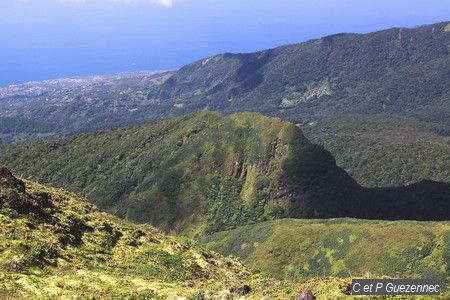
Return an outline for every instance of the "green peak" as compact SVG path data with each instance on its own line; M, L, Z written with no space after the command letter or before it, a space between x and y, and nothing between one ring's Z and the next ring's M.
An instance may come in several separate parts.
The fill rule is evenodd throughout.
M450 185L433 183L391 189L363 189L350 176L337 166L334 157L322 147L311 143L296 125L274 118L251 112L240 113L223 116L216 112L202 111L193 114L156 123L53 140L12 145L0 149L0 162L27 176L31 179L82 194L98 206L119 216L138 223L150 223L166 231L173 231L193 236L235 228L241 225L288 217L304 218L357 217L363 218L396 219L441 220L447 218L448 210L442 209L446 205L446 196Z

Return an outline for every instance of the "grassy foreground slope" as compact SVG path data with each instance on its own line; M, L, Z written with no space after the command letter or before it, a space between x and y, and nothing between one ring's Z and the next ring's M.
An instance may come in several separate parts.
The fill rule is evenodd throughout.
M296 299L308 289L319 299L346 299L350 297L343 294L343 287L348 288L349 280L333 277L311 278L305 282L280 281L252 273L237 260L225 257L199 246L189 239L165 236L149 225L135 225L106 214L87 202L70 193L16 178L5 167L0 169L0 299L182 299L193 300L204 299Z
M32 297L111 297L155 297L173 295L188 295L192 292L201 291L202 287L218 291L229 285L237 284L249 274L239 261L223 257L200 247L188 240L165 236L153 227L146 225L134 225L106 214L84 200L64 191L49 188L30 182L24 182L16 178L5 168L0 169L0 298L9 297L27 298Z
M150 222L160 228L195 235L231 229L241 225L282 218L315 218L348 217L385 219L446 220L450 218L449 202L450 184L425 181L407 187L374 189L363 189L350 176L337 166L332 155L320 146L312 144L294 124L252 113L241 113L223 117L216 112L200 112L191 115L164 121L159 123L47 141L23 143L0 148L0 161L23 176L53 186L60 187L82 194L99 206L117 215L139 222Z
M0 299L186 299L190 300L205 299L278 299L297 299L299 294L310 288L319 299L326 299L329 295L344 297L338 286L346 281L336 278L313 279L306 283L283 282L253 274L236 259L225 257L199 246L189 239L166 236L150 225L135 225L108 215L74 194L18 179L5 168L0 169Z
M245 226L229 231L221 232L202 238L202 243L214 250L226 255L233 255L243 258L249 266L282 279L291 280L306 280L312 277L334 276L342 278L364 276L369 273L373 276L387 275L392 277L437 278L446 283L450 283L450 222L372 221L349 219L309 220L284 219Z

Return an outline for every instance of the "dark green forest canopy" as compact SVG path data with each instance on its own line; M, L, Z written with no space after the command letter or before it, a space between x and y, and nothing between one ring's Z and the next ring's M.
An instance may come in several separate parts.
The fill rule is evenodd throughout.
M310 142L296 125L279 119L266 117L256 113L240 113L223 117L218 113L205 111L153 124L81 135L46 141L21 143L0 148L0 162L28 178L83 194L96 204L119 216L138 222L149 222L161 228L191 234L200 234L233 228L240 225L287 217L306 218L354 217L385 219L448 220L450 184L425 181L407 187L395 188L364 189L336 165L333 156L321 147Z
M312 142L322 145L333 154L339 166L343 168L361 184L368 187L381 186L394 186L411 184L426 179L450 183L450 131L448 127L439 124L419 122L413 119L383 114L369 115L335 116L316 120L300 125L304 133Z

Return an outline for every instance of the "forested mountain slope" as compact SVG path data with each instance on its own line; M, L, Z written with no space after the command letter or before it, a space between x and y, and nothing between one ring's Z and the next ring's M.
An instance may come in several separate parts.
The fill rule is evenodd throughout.
M361 115L337 116L320 119L299 125L310 140L315 143L322 145L334 155L338 165L342 167L362 185L371 187L376 186L391 186L404 185L427 179L444 182L450 182L450 127L437 124L421 122L410 118L398 117L382 114L375 114L369 116Z
M396 28L368 34L339 34L294 45L290 45L249 54L224 54L205 59L183 67L156 89L148 95L156 100L176 101L184 104L183 110L190 110L207 107L215 110L230 111L253 110L280 115L286 118L310 118L326 116L342 113L393 113L422 120L441 122L450 125L448 117L450 92L450 61L449 56L450 34L447 22L412 29Z
M424 181L406 187L370 189L361 188L345 171L336 166L333 156L320 146L313 144L304 137L300 129L294 124L252 113L239 113L223 117L218 113L204 111L154 124L38 142L27 142L0 148L0 163L7 165L24 176L50 185L81 193L101 207L117 215L138 222L149 222L166 230L174 230L192 235L219 231L246 224L287 217L306 218L354 217L383 219L450 220L449 205L450 184Z

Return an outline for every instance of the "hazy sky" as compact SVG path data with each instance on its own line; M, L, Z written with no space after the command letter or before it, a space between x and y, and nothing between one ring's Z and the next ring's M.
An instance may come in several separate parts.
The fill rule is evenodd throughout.
M224 52L248 52L306 40L340 32L368 32L391 27L412 26L450 20L450 4L449 0L249 0L0 0L0 86L28 81L78 75L110 73L125 71L175 68L203 57Z

